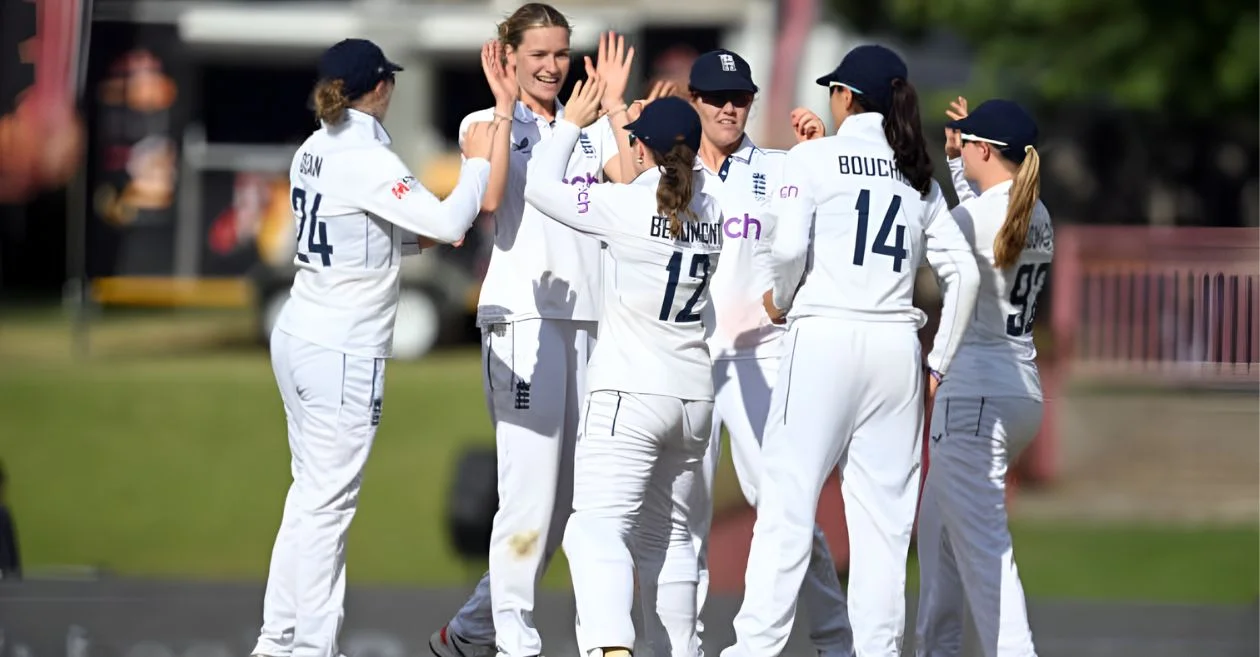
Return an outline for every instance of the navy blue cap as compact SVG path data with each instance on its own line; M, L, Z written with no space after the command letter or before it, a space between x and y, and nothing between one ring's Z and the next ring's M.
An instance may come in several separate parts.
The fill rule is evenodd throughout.
M945 126L961 131L963 140L987 142L1002 152L1003 156L1017 164L1022 162L1026 154L1026 148L1037 146L1038 129L1033 117L1022 107L1013 101L1002 99L993 99L984 102L962 119L948 122Z
M625 128L636 138L655 151L662 153L668 152L676 142L681 141L695 150L699 149L702 131L700 118L690 103L676 96L668 96L656 100L646 106L637 120L627 124Z
M818 85L830 87L837 84L847 87L853 92L860 94L870 99L876 108L886 110L891 106L893 81L897 79L908 80L908 72L905 62L889 48L878 45L863 45L850 50L836 69L827 75L817 79Z
M320 78L331 80L339 79L343 81L344 94L352 100L374 89L378 83L399 71L403 71L402 67L389 61L378 45L365 39L350 38L333 45L324 52L319 61L318 72Z
M756 93L758 88L753 81L750 66L741 56L729 50L719 49L702 54L694 60L690 73L689 86L692 90L700 92L738 91Z

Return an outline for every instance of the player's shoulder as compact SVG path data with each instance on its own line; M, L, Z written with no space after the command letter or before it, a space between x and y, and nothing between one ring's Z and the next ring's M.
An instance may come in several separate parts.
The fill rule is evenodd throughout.
M706 221L718 221L723 218L723 214L720 201L716 196L706 191L701 190L696 197L702 218Z
M483 109L474 111L468 114L461 120L459 128L459 134L464 134L472 123L493 121L494 117L494 107L489 107Z

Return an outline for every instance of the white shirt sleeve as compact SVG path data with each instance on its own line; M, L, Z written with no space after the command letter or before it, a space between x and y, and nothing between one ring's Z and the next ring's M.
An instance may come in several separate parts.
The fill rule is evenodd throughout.
M606 116L588 128L588 133L594 132L591 136L599 145L601 157L601 172L608 164L619 156L619 147L615 132L611 125L611 122Z
M778 309L789 309L806 267L816 207L811 190L808 158L797 149L793 149L786 155L778 190L773 193L768 220L773 224L773 237L767 263L774 304Z
M588 186L567 184L563 181L568 161L580 133L578 126L567 120L561 118L556 124L551 137L535 146L528 168L524 194L525 200L547 216L579 232L599 238L625 233L625 227L619 227L619 218L626 213L616 211L624 202L618 203L626 186L613 183L602 183Z
M407 231L444 243L452 243L463 237L478 215L488 180L490 165L487 159L473 158L463 161L457 185L445 200L441 200L419 183L394 152L383 146L365 154L356 172L356 201L362 203L363 209Z
M761 239L754 241L752 251L752 263L753 269L751 276L755 291L762 293L773 288L771 248L774 239L776 222L774 213L770 209L770 205L780 192L779 184L782 179L782 172L783 156L777 156L777 161L768 171L767 190L772 196L765 206L766 210L762 212L761 223Z
M959 222L950 211L938 185L933 181L926 209L928 217L925 227L925 247L926 257L940 284L943 298L940 323L935 336L932 350L927 359L929 367L943 375L947 372L975 309L979 293L980 279L976 258Z
M966 180L964 171L965 171L961 157L953 158L947 160L953 186L958 197L958 201L960 204L969 200L977 197L977 192L970 182Z

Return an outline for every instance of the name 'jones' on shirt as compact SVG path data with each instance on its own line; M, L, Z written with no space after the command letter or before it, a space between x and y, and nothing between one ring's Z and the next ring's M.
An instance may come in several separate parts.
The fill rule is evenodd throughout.
M676 240L684 242L697 242L708 245L716 245L720 243L721 237L720 223L705 223L690 221L683 221L681 230L677 239L672 236L670 230L670 221L668 217L660 216L653 216L650 231L650 236Z

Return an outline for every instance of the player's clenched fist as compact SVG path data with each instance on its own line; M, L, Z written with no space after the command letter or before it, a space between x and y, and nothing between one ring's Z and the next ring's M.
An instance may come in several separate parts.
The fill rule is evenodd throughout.
M823 137L826 133L824 123L818 115L803 107L798 107L792 111L790 116L793 130L799 143Z
M489 159L495 128L491 122L477 122L470 125L463 141L462 153L468 159L477 158Z

